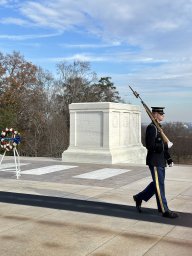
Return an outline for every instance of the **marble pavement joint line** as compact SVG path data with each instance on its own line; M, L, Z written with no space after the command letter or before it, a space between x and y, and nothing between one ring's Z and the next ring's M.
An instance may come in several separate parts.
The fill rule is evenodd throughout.
M75 176L72 177L76 178L91 179L101 180L104 180L111 177L116 176L130 171L132 170L122 169L116 169L106 168L102 168L104 169L100 169L95 171L90 172Z
M150 252L154 247L155 249L156 245L165 239L166 239L167 235L172 232L175 228L175 226L173 226L169 231L159 238L156 242L157 243L155 243L142 255L144 256L148 254L148 252Z
M62 165L51 165L53 166L49 166L37 168L24 171L22 171L22 174L37 175L41 175L50 173L59 171L66 170L77 167L78 166Z

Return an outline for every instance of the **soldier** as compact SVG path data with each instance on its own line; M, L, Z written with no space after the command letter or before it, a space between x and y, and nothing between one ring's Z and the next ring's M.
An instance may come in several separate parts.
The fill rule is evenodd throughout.
M155 193L157 203L158 211L161 212L163 217L174 218L178 217L177 213L169 210L166 199L165 194L164 179L165 181L165 168L167 164L171 167L173 166L173 162L168 151L168 150L172 145L163 142L162 138L160 133L156 127L153 123L149 124L146 130L146 138L145 136L147 152L146 163L149 167L152 177L153 181L141 192L133 196L134 202L135 200L137 210L141 213L141 205L143 200L147 202ZM164 107L152 107L152 114L159 124L164 118Z

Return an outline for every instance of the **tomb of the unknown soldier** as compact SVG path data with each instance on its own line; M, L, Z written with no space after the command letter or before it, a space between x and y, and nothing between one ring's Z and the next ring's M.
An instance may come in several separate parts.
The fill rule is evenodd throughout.
M73 103L69 105L70 113L70 143L69 147L62 155L62 161L67 162L101 163L111 164L118 163L133 163L140 164L145 163L146 150L141 143L141 114L140 107L135 105L118 103L104 102L94 103Z

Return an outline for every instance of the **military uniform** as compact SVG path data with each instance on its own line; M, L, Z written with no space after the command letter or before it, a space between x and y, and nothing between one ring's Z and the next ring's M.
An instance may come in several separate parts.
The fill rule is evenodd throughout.
M169 210L165 194L165 188L164 184L165 178L165 167L172 164L173 162L168 151L168 147L167 143L164 143L161 137L161 134L153 123L148 125L146 132L146 136L145 136L147 152L146 163L149 167L153 181L141 192L134 196L133 197L136 203L137 207L140 213L142 211L140 207L143 200L147 202L153 195L156 195L156 199L157 203L158 211L162 213L166 217L170 217L171 212L171 219L177 217L175 213L173 213ZM158 112L163 115L163 108L152 108L154 112Z

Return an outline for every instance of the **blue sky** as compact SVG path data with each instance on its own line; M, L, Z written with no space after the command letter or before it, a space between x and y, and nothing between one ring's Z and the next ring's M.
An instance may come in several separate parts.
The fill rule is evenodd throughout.
M162 0L158 1L150 0L56 0L30 0L0 0L0 51L4 53L11 53L15 50L20 52L28 60L54 73L56 69L56 64L62 61L71 61L78 60L89 61L93 71L97 72L98 76L110 76L124 101L134 104L140 104L131 93L128 87L130 85L139 92L144 101L150 106L164 106L166 113L166 121L185 121L192 122L192 36L192 0ZM142 112L142 121L148 121L147 116Z

